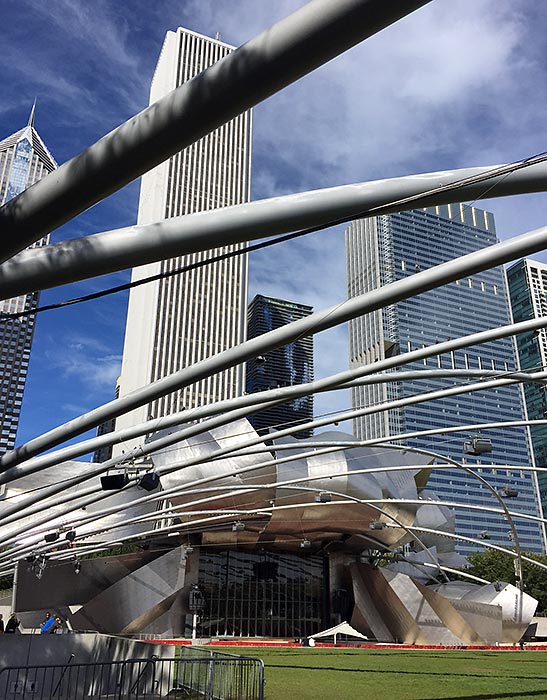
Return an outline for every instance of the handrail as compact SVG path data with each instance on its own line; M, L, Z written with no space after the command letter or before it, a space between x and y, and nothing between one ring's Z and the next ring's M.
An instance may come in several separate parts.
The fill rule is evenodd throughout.
M73 654L70 654L69 658L62 671L54 690L52 692L52 697L56 694L59 689L64 676L65 676L67 670L74 659L75 658L75 654L71 653Z
M145 663L141 671L133 684L130 689L130 693L134 693L141 679L144 675L146 671L151 663L154 667L156 661L159 657L156 655L151 656Z
M264 664L259 658L213 653L208 656L197 657L167 658L157 656L116 661L74 663L73 653L66 664L48 664L13 666L0 669L0 700L7 700L13 696L14 688L25 697L30 693L39 693L40 700L56 700L65 695L73 700L85 700L107 696L123 700L151 694L155 697L163 697L182 685L196 697L213 698L217 700L228 700L236 696L240 700L263 700L264 676ZM153 665L154 677L144 679L146 672ZM62 681L64 690L60 692ZM51 689L56 678L55 688Z

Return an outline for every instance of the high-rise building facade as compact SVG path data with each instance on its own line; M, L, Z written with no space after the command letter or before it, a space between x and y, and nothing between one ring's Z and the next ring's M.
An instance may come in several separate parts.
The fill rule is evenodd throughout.
M136 389L242 342L245 338L247 291L247 255L243 254L132 289L130 294L120 384L120 396L125 395ZM242 114L178 153L143 176L139 203L138 224L149 224L163 219L248 202L250 194L251 116L250 110ZM217 40L181 28L167 33L152 82L150 97L151 104L229 54L234 48ZM124 427L181 410L240 395L244 387L244 367L235 367L153 402L118 419L117 428ZM242 245L233 245L157 262L133 269L132 281L169 272L190 264L198 263L212 256L241 249Z
M516 322L547 316L547 265L533 260L522 260L508 268L507 273L513 317ZM516 338L520 368L527 370L544 371L547 366L547 330L543 328L531 333L519 334ZM547 415L547 389L542 383L525 383L524 390L528 418L532 420L545 419ZM547 467L547 426L541 426L531 426L530 430L536 467ZM540 494L544 516L547 511L547 474L539 472L538 477Z
M490 213L468 206L457 204L387 215L353 222L346 233L348 296L356 296L497 242L493 217ZM510 323L510 313L504 268L495 268L427 292L356 319L349 326L350 364L355 367L444 341ZM506 386L488 391L459 395L393 409L357 419L354 425L356 435L363 439L462 425L519 420L525 415L520 390L515 386ZM539 515L537 479L523 468L531 465L527 429L518 427L490 430L479 435L491 440L493 452L474 457L463 453L463 444L478 435L464 432L408 439L404 442L412 447L431 450L472 466L500 492L519 495L509 503L512 510ZM503 376L516 368L514 343L507 338L405 365L402 370L495 370ZM353 407L370 406L450 387L459 382L478 380L431 376L421 379L358 387L352 391ZM455 469L433 470L428 485L439 497L482 508L497 507L495 499L480 483L462 471ZM508 544L508 523L497 515L478 510L456 509L456 530L459 535ZM543 532L537 523L519 519L518 528L522 547L535 552L543 549ZM477 547L463 543L457 547L462 554Z
M27 374L36 316L30 315L17 318L1 318L1 314L18 313L36 308L39 300L39 291L0 302L0 369L1 377L0 400L0 455L14 447ZM34 106L28 122L25 127L0 142L0 205L2 205L55 169L57 164L34 127ZM34 243L33 247L46 245L49 239L49 235Z
M247 363L246 390L251 393L313 381L313 337L309 336L272 351L263 357L255 358ZM309 315L314 311L310 306L257 294L249 305L248 316L248 339L253 338ZM260 433L270 428L286 427L313 420L313 396L309 395L260 412L248 419L251 424ZM294 434L298 438L306 438L312 436L312 431L307 429Z
M101 463L110 459L113 454L113 445L109 445L97 448L93 454L92 461L95 463ZM97 426L96 435L98 437L114 432L116 428L116 419L112 418ZM116 383L115 399L119 398L119 393L120 389L119 382L119 377Z

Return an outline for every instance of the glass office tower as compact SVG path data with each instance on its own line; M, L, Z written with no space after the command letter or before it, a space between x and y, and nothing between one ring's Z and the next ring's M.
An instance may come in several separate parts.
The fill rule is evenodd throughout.
M27 374L35 323L35 315L11 318L2 316L6 314L18 313L36 308L39 301L39 291L0 302L0 371L1 375L0 398L0 455L14 448ZM0 142L0 205L2 205L55 169L58 166L34 127L34 106L28 122L25 127ZM49 235L34 243L33 247L46 245L49 240Z
M314 376L313 355L313 336L308 336L270 352L263 358L250 360L247 365L246 391L250 393L311 382ZM249 306L248 313L248 338L250 339L310 315L313 310L310 306L279 299L256 295ZM286 427L299 423L311 421L313 417L313 395L298 398L288 403L262 411L249 418L250 423L260 433L269 428ZM306 438L312 436L312 430L308 429L294 434L298 438Z
M547 316L547 265L533 260L522 260L508 268L507 272L513 317L516 322ZM520 368L527 370L544 371L547 367L547 329L543 328L533 332L520 334L516 338ZM528 383L523 386L529 420L545 419L547 415L547 391L544 384ZM536 466L547 467L547 425L530 427L532 443ZM547 512L547 473L537 473L544 517Z
M497 243L493 215L461 203L388 215L352 222L346 233L348 295L354 296L412 275L449 260ZM496 268L455 282L367 315L350 322L350 364L354 367L451 339L511 323L504 269ZM356 435L362 439L454 426L520 420L525 416L519 387L504 386L491 390L453 396L390 410L357 419L354 425ZM481 432L480 436L492 440L492 452L475 457L463 453L463 444L479 434L465 432L408 439L404 442L413 447L432 450L473 467L501 493L519 494L508 503L511 510L539 515L537 479L523 468L532 464L526 428L504 428ZM507 522L499 516L480 509L499 505L486 488L459 469L433 470L428 485L439 497L480 508L456 510L456 530L459 535L510 545ZM509 338L411 363L402 370L475 370L481 372L492 370L503 376L516 368L514 342ZM427 378L357 388L351 393L354 407L372 405L450 387L456 383L478 381L474 378L428 376ZM538 524L528 520L517 520L521 547L531 551L543 551L543 531ZM458 550L464 554L478 547L469 543L459 543Z

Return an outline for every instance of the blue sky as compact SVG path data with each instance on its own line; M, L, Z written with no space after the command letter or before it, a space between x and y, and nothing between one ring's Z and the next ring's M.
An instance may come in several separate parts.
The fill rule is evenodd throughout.
M533 0L437 0L255 108L253 155L253 198L432 170L502 163L545 151L545 117L547 102L545 28L547 8ZM2 20L0 140L25 125L32 102L37 96L36 128L60 164L148 105L149 85L165 32L181 25L212 36L219 31L225 41L237 46L305 3L299 0L159 0L155 2L100 0L20 0L16 3L0 0L0 16ZM112 398L121 359L127 296L118 296L39 316L18 437L18 444ZM324 308L345 298L343 235L336 229L251 256L250 292L278 296ZM138 181L53 233L53 241L133 224L136 218ZM545 225L546 195L531 195L479 203L496 214L498 232L502 239ZM341 329L316 337L316 377L347 368L345 331ZM43 304L128 280L127 272L43 293ZM342 395L316 401L317 413L347 405L348 396Z

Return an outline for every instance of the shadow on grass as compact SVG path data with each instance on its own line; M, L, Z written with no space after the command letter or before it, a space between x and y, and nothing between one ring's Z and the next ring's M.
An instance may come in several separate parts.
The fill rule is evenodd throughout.
M322 657L334 656L338 658L343 657L355 658L357 656L375 657L384 658L391 656L395 658L404 658L413 657L423 659L426 653L428 660L432 658L446 660L448 653L450 659L469 660L499 658L505 657L520 663L528 662L545 663L546 657L542 654L536 654L533 652L523 653L519 650L503 651L474 651L470 652L464 651L450 650L433 654L425 651L390 650L378 651L361 650L349 651L336 650L331 655L330 650L320 648L310 652L314 655L320 653ZM286 651L276 651L276 657L281 658L285 656L289 656L294 657L294 649ZM309 650L305 653L310 654Z
M306 670L323 672L327 670L331 671L347 673L372 674L384 674L388 673L417 676L442 677L459 677L461 678L474 677L483 679L490 678L514 680L541 681L545 682L545 678L541 678L537 676L509 675L503 675L479 673L456 673L415 671L395 669L353 669L336 667L320 666L305 666L297 664L290 665L278 664L267 662L265 664L266 669L271 668L284 668L294 670ZM468 696L470 698L496 698L496 695ZM505 694L498 697L511 697L513 694ZM542 692L547 694L547 691L534 691L534 693ZM525 692L520 695L526 695Z
M546 691L544 690L536 690L538 691L516 692L506 693L484 694L469 695L463 696L461 695L442 698L442 700L501 700L505 698L509 699L522 697L527 698L533 696L538 696L545 697ZM430 700L430 698L424 698L421 700Z

